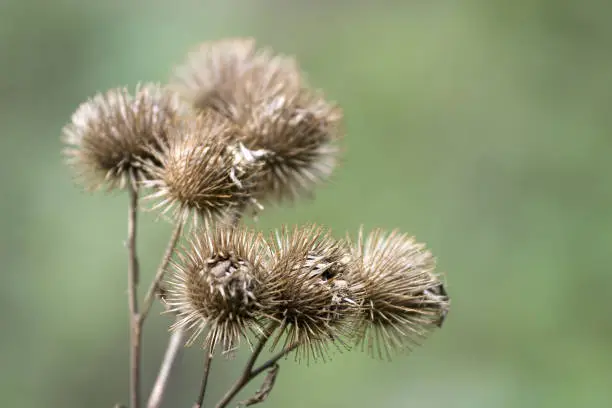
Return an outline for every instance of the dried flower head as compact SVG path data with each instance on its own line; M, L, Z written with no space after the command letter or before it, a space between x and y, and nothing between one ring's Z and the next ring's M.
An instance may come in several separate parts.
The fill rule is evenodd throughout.
M64 151L67 160L77 173L78 177L88 190L97 190L104 186L109 190L125 187L127 182L135 183L148 178L147 172L143 170L143 163L152 158L152 151L158 150L160 143L166 142L169 129L178 116L186 109L181 104L177 95L154 84L146 84L137 87L134 97L124 88L111 89L104 94L98 94L80 106L73 115L71 123L65 126L63 130L62 139L68 146Z
M245 72L251 69L252 61L255 54L255 40L251 38L230 38L216 41L204 42L195 50L189 53L186 62L174 69L170 81L170 87L175 90L188 102L195 108L199 110L204 110L217 105L222 101L229 103L235 102L233 98L233 92L238 85L242 84L241 79Z
M358 242L354 250L355 258L360 259L364 267L354 269L359 275L353 279L363 282L365 290L365 296L360 323L357 332L357 342L372 355L391 357L392 350L409 350L428 334L435 326L440 327L449 308L450 301L441 281L434 273L435 259L423 244L415 242L414 238L395 230L388 234L380 230L373 230L365 240L361 229Z
M327 180L335 168L340 151L338 144L342 136L342 112L336 105L328 103L321 94L303 89L295 95L279 95L261 104L253 106L250 114L242 124L245 130L244 144L251 149L262 149L270 153L263 158L265 164L262 178L260 182L260 199L280 201L293 200L301 196L312 196L312 192L317 185Z
M176 91L197 110L204 111L210 108L224 115L235 122L253 105L271 98L280 93L287 92L288 88L299 89L300 83L300 73L294 58L274 54L270 49L256 50L254 38L229 38L216 41L205 42L187 56L187 61L174 69L169 86Z
M361 288L348 279L351 275L351 269L355 266L344 243L333 239L328 231L313 225L294 229L290 233L284 228L277 233L271 245L271 260L268 284L272 290L275 306L269 313L272 318L281 322L280 331L273 344L278 344L281 336L286 335L283 346L299 344L297 357L325 358L327 354L328 341L343 344L343 337L348 334L354 316L360 302Z
M212 350L220 346L223 352L228 352L234 349L243 337L247 339L249 334L259 335L263 333L261 322L261 310L270 307L271 295L265 280L265 270L262 264L262 236L242 227L236 228L217 227L212 229L198 229L173 263L173 273L168 283L168 294L167 301L172 311L178 314L178 319L172 329L185 328L193 332L187 344L191 344L206 330L204 345Z
M228 39L203 44L197 51L189 55L187 63L175 70L170 86L177 91L198 110L205 111L211 109L220 113L245 130L242 141L249 149L267 151L263 158L264 168L258 188L257 198L267 201L291 201L301 196L311 196L315 186L329 178L336 165L339 150L337 145L342 133L342 112L336 105L326 101L321 93L312 91L304 83L302 74L294 58L278 54L269 49L256 50L254 39Z
M154 190L146 199L158 201L153 209L162 209L162 213L172 212L183 223L193 214L195 219L214 220L228 219L231 215L243 208L250 198L258 176L260 164L256 159L259 153L251 151L236 141L238 129L230 122L214 112L210 111L193 118L189 118L173 128L169 143L159 152L154 154L158 161L146 167L152 176L144 185Z

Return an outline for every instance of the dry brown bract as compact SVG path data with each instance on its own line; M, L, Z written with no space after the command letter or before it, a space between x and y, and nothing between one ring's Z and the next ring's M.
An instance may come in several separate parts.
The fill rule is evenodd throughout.
M169 279L168 302L173 312L178 313L179 319L172 329L187 328L193 332L187 344L191 344L207 329L204 345L213 350L220 345L224 353L234 349L243 337L248 338L249 334L261 335L263 331L261 324L261 310L270 307L271 297L265 279L265 270L262 265L262 237L244 228L229 228L217 227L212 230L202 229L195 232L188 244L179 253L178 259L173 262L173 276Z
M441 281L434 273L435 260L430 252L426 250L424 244L418 243L411 237L395 230L388 234L380 230L373 230L365 240L361 229L358 242L354 250L354 257L362 261L363 267L354 269L360 274L355 279L362 282L365 288L365 300L362 311L362 319L357 331L357 342L372 355L390 357L393 350L408 350L422 339L436 326L441 326L449 307L449 299Z
M145 167L152 177L144 183L154 191L145 199L157 201L152 209L162 209L162 213L172 212L179 221L184 222L193 214L195 222L199 219L210 220L228 220L250 200L261 166L252 152L236 141L238 129L230 122L214 112L210 112L183 121L173 129L169 142L160 152L154 152L157 161Z
M294 229L290 233L285 229L276 233L274 241L270 246L271 264L269 277L267 281L272 291L275 304L270 313L272 318L281 322L280 330L273 344L278 344L281 337L285 336L283 347L300 343L296 355L297 359L325 358L327 354L328 342L332 341L339 345L343 345L343 337L349 334L352 321L361 300L361 288L349 280L350 270L355 266L344 244L332 238L328 231L313 225Z
M71 123L65 126L63 130L62 139L68 146L64 151L67 161L75 170L79 180L87 190L97 190L105 186L109 190L125 187L127 182L135 183L148 178L148 174L143 169L143 163L152 159L152 151L158 150L160 143L166 142L169 129L185 107L180 104L177 95L161 88L155 84L147 84L137 87L134 97L124 88L111 89L104 94L98 94L80 106L73 115Z

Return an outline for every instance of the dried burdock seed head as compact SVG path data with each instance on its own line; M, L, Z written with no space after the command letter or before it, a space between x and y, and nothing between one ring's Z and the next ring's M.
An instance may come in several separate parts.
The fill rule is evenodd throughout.
M440 327L450 306L450 301L442 282L434 272L436 260L423 244L415 242L414 238L395 230L388 234L380 230L374 230L364 239L361 229L358 242L354 249L354 257L362 262L362 267L353 269L358 275L352 279L363 282L365 295L360 322L357 332L357 342L373 356L390 358L393 350L409 350L427 335L435 326Z
M233 85L233 89L227 89L225 94L219 94L221 101L211 101L211 106L239 124L244 124L258 107L265 107L279 98L290 99L297 97L304 88L302 81L302 76L296 60L292 57L274 53L271 49L261 49L251 59L249 69L245 70L239 81Z
M177 95L154 84L146 84L137 87L134 97L124 88L111 89L104 94L98 94L80 106L72 116L72 121L63 128L62 140L69 146L64 150L67 161L75 170L80 181L87 190L96 190L105 187L109 190L125 187L127 182L135 183L148 178L148 174L143 169L143 163L151 159L154 151L159 150L160 144L166 141L169 129L178 116L184 112L185 106L181 104Z
M326 358L329 341L339 345L345 345L343 339L348 333L361 300L362 288L349 279L352 274L351 269L356 266L343 242L335 240L328 231L313 225L294 229L290 232L285 228L277 232L270 246L270 275L267 283L272 290L275 304L269 313L272 318L281 322L279 333L273 344L278 344L281 337L286 335L283 347L298 344L297 358Z
M245 130L244 144L251 149L262 149L270 153L263 159L265 165L262 179L260 183L260 199L278 201L293 200L301 196L311 197L315 187L329 178L336 166L340 151L338 144L342 137L342 112L339 107L326 101L321 94L303 89L297 94L292 96L280 95L254 107L246 121L242 124Z
M336 166L339 149L337 144L342 134L342 111L334 104L326 101L321 93L308 90L295 58L278 54L269 49L256 50L253 39L228 39L203 44L196 52L189 54L187 63L175 70L170 86L182 95L192 106L201 111L213 110L225 116L244 130L243 142L250 150L266 150L264 171L258 187L257 198L266 201L291 201L302 196L311 197L315 186L328 179Z
M152 193L145 198L156 202L152 209L161 209L163 213L172 212L180 221L185 222L192 214L196 221L200 218L206 220L220 220L229 219L236 211L240 211L251 198L252 191L258 178L261 165L257 158L259 153L250 151L236 140L238 129L230 122L220 115L210 111L193 118L186 119L172 129L168 143L156 156L157 162L145 167L152 176L144 185L153 189Z
M173 262L173 275L169 278L167 302L173 312L178 313L178 319L172 329L185 328L193 332L187 344L191 344L205 331L204 345L214 350L221 346L221 352L229 352L237 346L242 338L248 339L249 334L260 335L264 332L261 323L261 310L269 308L272 298L265 279L266 271L262 265L262 236L242 227L230 228L218 226L212 229L198 229Z
M274 97L279 94L288 92L289 87L296 90L300 87L300 73L294 58L274 54L270 49L256 50L254 38L230 38L216 41L205 42L187 56L187 61L174 69L170 82L170 88L175 90L197 110L204 111L210 108L236 122L246 113L250 112L250 107Z
M255 40L251 38L229 38L221 40L202 43L199 47L188 54L186 62L174 69L169 84L170 88L176 91L197 110L203 110L220 105L223 100L227 104L234 103L233 94L236 87L241 85L241 78L252 66L252 61L255 54Z

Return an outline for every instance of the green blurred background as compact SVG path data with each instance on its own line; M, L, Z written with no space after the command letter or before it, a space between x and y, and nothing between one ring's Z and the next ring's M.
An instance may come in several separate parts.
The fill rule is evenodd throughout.
M127 342L125 222L127 197L82 194L61 158L60 130L78 104L98 91L143 80L166 81L171 68L199 41L249 34L278 51L296 55L311 80L345 108L347 131L345 163L314 201L264 212L258 225L264 229L311 220L327 225L338 235L365 227L401 228L428 243L437 256L453 301L446 326L412 354L386 362L376 361L359 352L343 353L329 363L307 366L285 361L267 407L612 407L612 341L610 247L612 228L612 23L612 3L604 1L523 0L411 1L154 1L1 0L0 5L0 127L2 190L0 209L3 283L0 289L0 402L2 407L110 407L117 401L127 402ZM194 347L185 352L169 390L167 407L190 407L200 379L202 353ZM148 213L142 219L139 242L143 274L151 276L167 240L171 227ZM167 337L168 316L158 316L159 306L146 326L145 391L152 384ZM215 361L209 397L216 401L234 378L246 355L240 354L234 362Z

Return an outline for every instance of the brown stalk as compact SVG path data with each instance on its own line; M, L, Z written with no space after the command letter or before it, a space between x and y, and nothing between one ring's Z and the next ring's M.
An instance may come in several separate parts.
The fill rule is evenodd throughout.
M165 352L159 372L151 392L147 405L148 408L157 408L161 406L163 399L174 363L182 348L184 341L185 333L183 329L178 329L172 332L172 333ZM161 297L160 285L177 243L182 231L182 222L177 222L162 259L145 297L141 321L141 324L151 308L156 295Z
M219 402L216 406L216 408L226 408L233 398L253 379L262 372L271 367L282 357L295 348L293 345L274 356L260 367L254 370L253 369L257 359L258 358L266 343L278 325L278 322L272 322L265 331L259 340L240 376L238 379Z
M148 401L147 408L160 408L170 376L174 363L184 344L185 331L182 329L178 329L172 332L158 375Z
M247 406L251 406L265 401L271 392L273 388L280 369L279 363L275 363L269 370L259 390L251 397L239 403L238 407Z
M183 224L181 222L177 222L162 259L159 265L155 275L149 287L144 300L141 315L141 321L144 321L152 306L155 296L160 294L160 284L163 278L172 255L182 231Z
M213 356L213 354L209 349L205 350L204 369L199 395L197 400L193 407L194 408L202 408L206 390L208 380Z
M127 245L129 261L128 266L128 298L130 317L130 408L140 408L140 368L142 331L141 330L141 320L138 309L137 289L139 278L139 266L136 251L136 228L137 218L138 190L133 181L131 179L128 183L129 202L128 221L128 234Z

